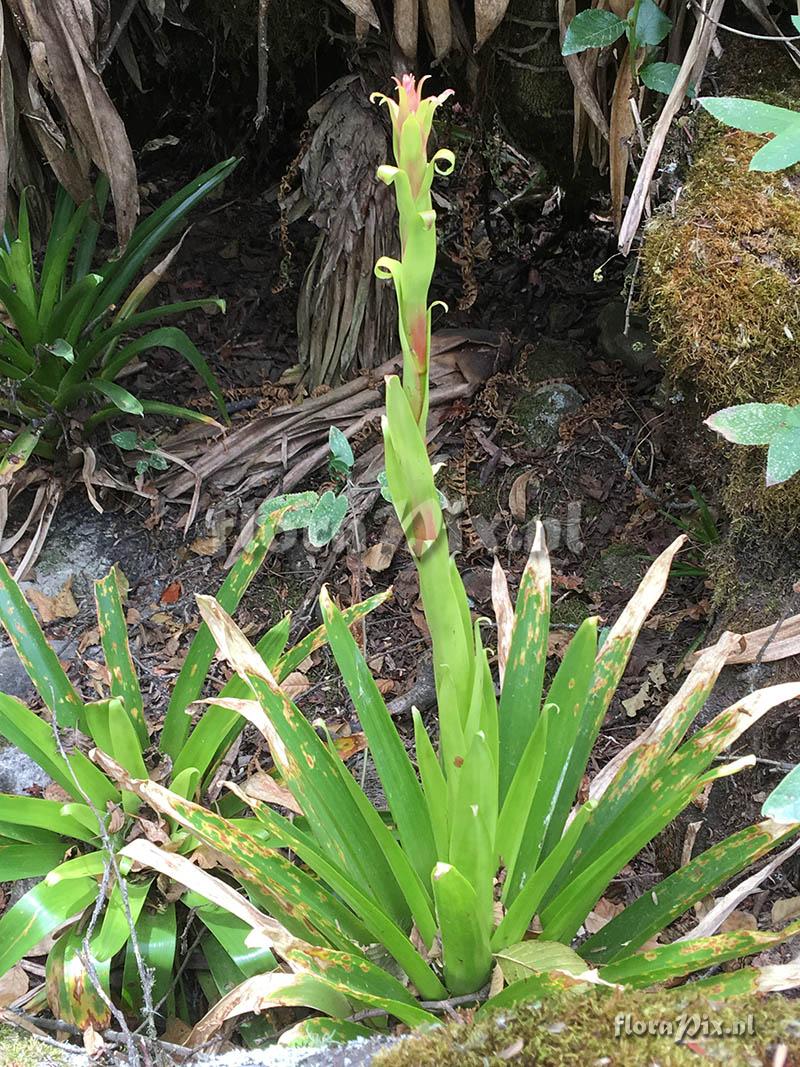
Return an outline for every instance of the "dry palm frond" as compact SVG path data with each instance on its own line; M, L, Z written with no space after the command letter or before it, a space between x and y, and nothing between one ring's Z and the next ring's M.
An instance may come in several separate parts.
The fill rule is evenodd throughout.
M474 26L469 36L468 47L477 51L482 47L501 23L511 0L475 0L470 6L460 0L393 0L391 31L398 48L410 64L416 59L420 29L424 28L430 41L435 58L440 61L456 44L463 46L463 28L466 22L466 13L470 8L474 9ZM345 8L355 16L357 24L368 25L380 30L380 20L373 0L340 0Z
M133 155L123 123L102 82L99 57L111 26L107 0L0 0L0 120L2 127L0 158L0 218L6 218L9 188L42 187L41 157L77 203L91 197L89 176L92 163L108 176L115 207L117 230L121 246L127 242L137 217L139 204ZM33 200L41 222L47 218L43 200Z
M284 406L252 419L222 435L208 426L187 428L164 444L164 450L187 465L187 469L165 474L158 486L172 500L196 496L198 481L222 495L235 486L240 497L253 490L284 494L302 483L312 471L324 466L329 454L328 433L334 424L351 440L364 428L378 421L383 409L383 376L397 371L402 357L398 355L381 366L321 395L310 397L299 404ZM431 387L430 399L433 422L447 413L454 401L468 397L492 374L500 345L500 336L481 330L446 330L432 336Z
M373 265L381 256L394 253L394 208L388 190L374 175L388 152L387 134L379 111L368 103L368 94L358 77L341 78L310 111L309 118L317 126L300 165L303 192L312 220L321 231L303 281L297 315L300 363L307 373L311 387L341 381L352 370L365 370L387 360L395 349L397 311L394 295L374 276Z

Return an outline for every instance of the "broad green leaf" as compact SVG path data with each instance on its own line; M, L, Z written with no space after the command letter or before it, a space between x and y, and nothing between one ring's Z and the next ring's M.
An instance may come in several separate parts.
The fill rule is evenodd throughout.
M733 443L748 445L768 445L780 431L795 428L800 429L800 408L778 403L767 404L759 403L748 403L720 410L706 420L707 425Z
M281 531L288 531L307 527L319 500L319 495L312 491L284 494L270 498L259 507L259 520L264 519L275 512L280 511L281 515L278 527Z
M62 338L57 338L51 342L42 344L40 348L57 358L69 364L75 363L75 353L72 345L67 341Z
M433 890L442 944L443 962L446 985L452 996L467 994L481 989L488 979L491 969L491 957L488 928L482 916L478 915L478 900L472 886L454 866L446 863L438 863L432 875Z
M437 1019L432 1014L419 1007L410 991L397 979L381 968L360 957L340 951L307 946L288 950L286 956L293 968L316 977L347 997L362 1002L371 1007L380 1008L412 1027L429 1024Z
M10 639L22 664L45 703L54 712L59 727L70 727L83 724L82 703L77 693L67 677L55 653L45 637L28 604L4 563L0 559L0 620Z
M800 34L800 15L790 15L790 17L793 25L795 29Z
M64 881L52 886L42 881L27 893L0 918L0 975L4 974L21 959L43 938L94 902L97 892L97 882L89 877Z
M649 89L668 95L672 91L680 69L679 64L653 61L646 64L639 69L638 73L641 80ZM692 99L695 95L695 87L690 84L687 89L686 95Z
M435 841L437 859L449 855L449 833L447 815L447 783L443 775L440 763L418 710L415 706L412 710L414 728L416 756Z
M579 12L573 19L567 29L562 46L562 55L566 56L578 53L591 48L598 48L613 43L624 33L625 22L609 11L594 9Z
M797 766L785 776L778 786L771 792L762 806L761 813L764 818L770 819L779 824L795 824L800 823L800 766Z
M152 877L142 881L125 880L128 909L126 909L119 883L114 885L107 902L100 927L91 942L93 956L99 961L110 961L124 946L130 935L130 922L128 916L129 908L130 918L135 926L146 900L152 881Z
M9 843L0 837L0 882L10 882L22 879L43 877L62 862L66 851L70 845L68 841L45 844L27 844Z
M143 404L130 392L114 382L99 378L93 378L73 388L73 396L78 397L91 393L99 393L104 396L119 410L126 414L140 416L144 414Z
M99 1032L107 1029L111 1021L110 1000L110 962L92 959L92 970L87 966L84 956L83 934L71 927L60 936L48 954L46 965L46 975L49 1005L57 1016L83 1031L91 1027ZM101 988L96 987L97 980Z
M688 975L699 970L718 966L728 961L759 953L785 941L800 932L800 920L788 924L779 932L764 930L737 930L706 937L678 941L667 945L657 946L631 956L624 957L600 970L599 975L603 980L635 988L646 987Z
M315 507L308 522L308 536L311 544L316 547L322 547L328 544L338 532L348 511L348 500L344 494L337 495L330 490L321 495Z
M0 794L0 820L7 822L49 830L85 842L92 842L99 834L99 828L90 809L84 805L75 805L63 804L59 801L39 798ZM73 817L69 812L74 810L77 815L79 809L81 817ZM87 827L87 823L94 823L94 832Z
M331 468L338 473L347 474L353 467L355 460L351 445L344 433L335 426L331 426L329 432L329 446L331 455L330 462Z
M301 1021L282 1033L277 1044L289 1047L306 1047L327 1049L332 1045L344 1043L373 1036L375 1032L358 1023L322 1017L311 1017Z
M152 1001L156 1007L167 994L171 984L177 944L177 930L176 907L174 903L168 903L155 909L146 906L140 913L135 927L138 944L144 965L153 971ZM130 938L126 944L126 953L123 973L122 998L124 1006L129 1010L138 1014L142 1011L142 999L141 981ZM161 1008L162 1015L167 1015L169 1011Z
M653 46L657 45L665 38L672 28L672 21L659 7L653 0L639 0L638 11L636 18L634 30L638 44Z
M749 164L749 170L759 172L771 172L781 170L792 166L800 161L800 112L795 125L779 132L755 153Z
M508 984L530 977L532 974L545 973L556 970L576 975L583 974L588 968L583 959L571 947L555 942L536 939L517 943L495 952L495 960L500 966L504 978Z
M11 476L21 470L39 444L41 434L40 430L25 429L15 437L0 455L0 477L10 480Z
M162 751L176 761L187 738L191 724L187 709L201 694L216 648L213 637L206 624L202 623L192 642L172 691L159 744ZM273 541L275 530L275 518L270 516L257 524L254 536L237 560L220 588L217 598L224 610L230 613L235 611L246 591L258 572ZM186 764L199 767L199 763Z
M714 117L728 125L747 132L758 133L777 133L795 126L800 126L800 115L792 110L764 103L760 101L733 97L698 97L698 102Z
M793 476L800 468L800 425L778 432L773 438L769 446L767 459L766 485L771 486L784 482Z
M211 904L195 893L189 893L184 898L184 903L195 909L198 917L246 977L271 970L277 965L273 954L267 949L260 946L252 947L246 944L251 928L240 919L216 905Z

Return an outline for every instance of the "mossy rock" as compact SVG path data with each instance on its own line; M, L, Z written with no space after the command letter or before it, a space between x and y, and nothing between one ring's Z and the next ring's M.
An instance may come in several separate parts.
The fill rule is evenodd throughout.
M642 251L643 292L659 354L671 380L691 383L704 417L722 407L754 401L800 403L800 364L797 335L800 317L800 167L768 174L748 170L750 159L767 138L727 128L702 111L692 122L692 158L678 202L656 215L646 227ZM724 500L735 522L741 519L781 535L800 527L800 484L767 489L765 485L766 449L730 448L731 472ZM795 69L778 49L749 41L728 48L720 69L720 94L753 97L784 107L800 109L800 91Z
M570 385L558 382L541 385L520 397L514 407L514 416L521 429L525 432L533 448L540 450L548 449L559 441L559 428L564 419L578 410L583 402L581 395Z
M642 255L644 290L658 338L658 351L672 377L691 379L708 410L754 400L800 402L800 366L794 334L800 319L800 175L794 171L769 174L748 171L749 160L765 138L731 130L705 115L700 121L699 147L674 215L660 214L647 226Z
M800 1050L800 1008L796 1002L779 997L745 997L719 1002L706 1000L685 987L676 991L566 994L491 1014L471 1025L452 1024L402 1042L375 1057L373 1067L482 1067L509 1062L535 1067L654 1067L694 1067L701 1062L725 1062L735 1067L773 1063L777 1046L785 1044L788 1056L779 1062L793 1063ZM688 1029L681 1041L676 1039L675 1028L682 1020ZM704 1024L707 1031L721 1027L721 1033L703 1033Z
M39 1067L39 1065L67 1065L78 1062L86 1057L70 1055L28 1036L22 1031L9 1027L1 1026L0 1031L0 1067Z

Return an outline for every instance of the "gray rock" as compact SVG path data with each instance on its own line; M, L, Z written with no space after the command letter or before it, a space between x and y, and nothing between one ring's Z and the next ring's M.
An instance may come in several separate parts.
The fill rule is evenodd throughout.
M29 700L34 691L33 686L16 653L11 644L0 640L0 691L23 701Z
M658 360L652 339L648 331L645 317L634 312L629 315L626 329L626 299L620 298L605 305L598 316L598 322L600 345L609 359L621 361L630 372L637 374L645 369L658 366Z
M576 389L564 383L554 383L540 386L520 400L517 404L515 413L518 423L527 434L533 447L537 449L547 449L557 443L559 436L559 428L564 419L575 412L583 404L583 399Z
M14 746L6 743L0 737L0 793L23 794L37 787L43 788L50 783L51 779L33 760Z

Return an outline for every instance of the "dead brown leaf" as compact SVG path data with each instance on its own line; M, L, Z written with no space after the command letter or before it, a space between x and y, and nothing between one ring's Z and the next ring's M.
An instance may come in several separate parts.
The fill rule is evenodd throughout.
M519 475L514 481L509 492L509 509L514 520L520 523L525 522L527 517L528 489L530 483L534 476L534 472L530 470Z
M509 4L509 0L475 0L475 31L476 37L475 50L477 51L495 31L504 17Z
M776 628L775 623L742 635L740 650L731 654L726 661L729 664L749 664L757 662L772 662L800 654L800 613L788 618ZM694 659L701 654L696 652Z
M630 156L630 140L635 130L635 123L630 103L634 85L634 78L631 60L630 49L626 49L620 63L612 98L609 147L609 160L610 184L614 222L617 232L621 225L624 195Z
M47 624L58 620L74 618L78 613L78 608L72 592L73 576L69 577L57 593L52 596L48 596L34 587L29 590L28 598L36 609L43 624Z
M393 28L395 38L399 47L406 57L413 60L416 56L417 50L418 34L419 0L394 0Z
M299 671L293 671L285 678L281 684L281 688L287 697L293 700L308 690L311 684L307 676Z
M289 790L264 771L258 771L243 782L240 787L241 793L245 799L251 799L281 806L299 815L303 814L302 808L298 804Z
M363 555L362 560L365 567L370 570L376 572L381 572L387 569L393 560L398 544L394 544L381 541L374 544L367 549Z
M774 902L772 906L771 912L772 926L779 927L789 920L797 918L800 914L800 896L792 896L792 897L781 899Z
M224 545L224 541L221 537L214 535L210 535L198 538L189 545L190 551L198 555L211 557L216 555Z
M615 903L603 897L597 903L594 908L586 917L584 921L584 925L588 933L593 934L600 930L618 914L625 908L624 903Z
M432 40L436 59L440 60L449 52L452 42L452 27L450 11L450 0L422 0L422 7L427 30Z
M25 994L29 988L29 980L26 972L21 965L17 964L4 974L0 979L0 1008L6 1008Z

